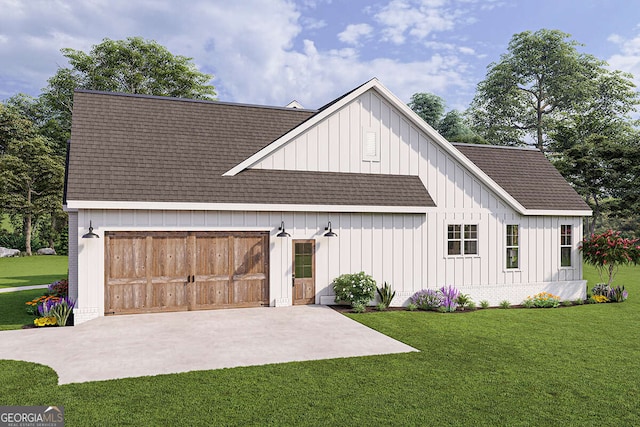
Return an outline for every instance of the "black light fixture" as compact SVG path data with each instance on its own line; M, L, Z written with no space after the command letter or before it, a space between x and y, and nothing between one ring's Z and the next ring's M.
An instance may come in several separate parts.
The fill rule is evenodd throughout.
M277 234L276 237L290 237L290 234L285 231L284 222L283 220L281 223L281 226L279 227L280 233Z
M92 222L90 220L89 232L83 235L82 238L100 238L98 237L100 236L93 232Z
M329 230L323 235L326 237L337 237L337 234L332 231L332 226L330 220L327 227L325 227L325 230Z

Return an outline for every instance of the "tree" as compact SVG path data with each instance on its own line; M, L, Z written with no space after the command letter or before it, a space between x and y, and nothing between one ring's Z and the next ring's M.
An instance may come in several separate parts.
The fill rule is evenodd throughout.
M59 207L62 194L64 167L58 156L54 156L46 138L39 134L34 124L15 110L0 104L0 145L5 148L0 158L0 203L9 214L20 215L23 220L23 230L25 237L27 254L31 256L31 236L34 222L42 213L53 212Z
M436 95L429 93L414 93L412 96L408 106L425 121L435 129L437 130L444 111L444 102L442 98Z
M638 178L634 160L638 158L638 149L634 146L618 142L599 135L591 135L584 140L578 142L554 158L554 164L567 180L571 182L578 193L582 196L593 211L593 215L589 224L589 233L593 234L603 213L611 210L612 198L624 198L638 192L634 188L634 184Z
M542 29L534 33L527 31L514 35L509 44L507 53L502 55L499 62L490 64L486 78L478 84L477 91L470 109L472 128L491 143L507 145L525 145L527 137L532 138L538 149L545 150L547 137L561 113L570 114L576 113L576 108L593 98L598 76L606 74L605 63L591 55L580 53L575 48L581 44L569 39L570 35L556 30ZM625 78L620 74L609 76L615 79Z
M456 110L451 110L444 115L445 105L443 98L430 93L414 93L408 106L432 127L440 133L445 138L450 141L461 142L484 143L465 123L462 114Z
M130 37L125 40L112 40L105 38L99 45L94 45L89 53L69 48L60 49L69 62L70 68L61 68L48 81L48 85L41 96L50 112L50 118L57 123L49 125L53 128L67 131L61 136L64 144L69 137L73 97L73 92L76 88L105 91L199 99L214 99L216 94L214 86L209 84L213 77L197 70L191 58L179 55L174 55L161 45L154 41L149 41L139 37Z
M637 265L640 261L640 247L639 243L640 239L630 239L621 237L619 232L609 230L600 234L593 234L586 238L581 243L580 248L583 254L583 258L585 262L594 266L598 269L601 280L603 280L603 273L606 271L608 275L606 286L610 287L617 272L620 265L632 264Z

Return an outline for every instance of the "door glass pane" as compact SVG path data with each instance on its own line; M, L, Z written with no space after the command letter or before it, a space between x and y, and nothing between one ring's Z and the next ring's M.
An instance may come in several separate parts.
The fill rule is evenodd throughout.
M313 243L295 243L295 251L294 255L295 269L295 278L309 278L313 277L312 265L313 265Z

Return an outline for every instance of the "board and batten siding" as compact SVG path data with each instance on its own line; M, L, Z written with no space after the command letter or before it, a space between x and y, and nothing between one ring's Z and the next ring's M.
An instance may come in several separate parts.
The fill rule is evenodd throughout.
M316 303L333 303L332 280L341 274L362 271L372 275L380 283L386 281L393 284L398 293L396 305L401 305L417 289L422 289L427 265L423 261L425 215L418 214L268 212L121 210L81 210L74 214L79 225L74 237L79 242L78 249L77 282L69 284L78 297L78 308L74 311L76 324L104 314L105 248L104 235L106 231L269 231L269 260L269 302L271 306L291 305L292 271L292 239L313 239L316 243ZM88 230L90 220L101 239L81 239ZM285 223L286 231L292 235L288 238L276 238L281 220ZM338 237L323 237L329 220Z
M104 314L104 239L81 239L91 220L96 232L103 238L106 231L270 231L269 301L272 306L290 305L292 282L292 239L314 239L316 243L316 303L333 303L331 281L340 274L366 271L380 284L386 281L397 291L393 305L406 304L409 296L421 289L453 285L476 301L487 300L494 306L505 299L516 305L528 296L544 291L560 295L564 300L585 297L585 283L582 279L582 264L578 246L582 233L582 217L524 216L517 213L444 148L423 132L375 91L370 90L257 163L252 168L409 175L419 176L436 204L436 208L425 208L425 214L401 214L302 212L189 211L151 210L78 210L76 234L70 231L70 250L75 245L78 252L76 324ZM446 254L448 224L478 224L478 255L453 257ZM506 228L507 224L518 224L520 233L520 269L506 270ZM560 225L573 225L573 267L560 267ZM380 142L380 161L362 161L362 129L375 129ZM330 220L338 238L324 238L324 228ZM276 238L282 220L292 238Z
M252 166L258 169L279 169L311 171L410 175L419 176L436 204L436 208L426 208L426 224L422 229L423 278L424 288L433 288L451 284L461 288L476 300L486 299L495 305L506 298L516 305L529 295L542 291L553 291L566 299L584 296L581 258L578 247L582 234L582 219L578 217L521 216L505 203L486 185L481 182L461 163L376 92L370 90ZM447 224L474 224L479 225L479 256L459 257L446 257ZM520 247L521 269L506 270L506 224L519 224L521 237ZM573 268L560 268L560 227L564 224L573 225ZM363 160L362 146L363 132L371 129L377 132L380 143L380 161Z

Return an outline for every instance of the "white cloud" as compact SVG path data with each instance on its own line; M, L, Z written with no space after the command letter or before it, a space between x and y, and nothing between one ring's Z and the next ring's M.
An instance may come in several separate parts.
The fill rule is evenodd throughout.
M640 36L631 39L627 39L617 34L612 34L607 40L619 46L620 52L611 56L607 61L609 64L610 68L630 73L634 76L634 82L636 86L640 86Z
M338 34L338 39L344 43L352 45L359 45L362 38L367 38L371 35L373 31L373 27L365 23L359 24L349 24L344 31Z
M59 53L59 48L68 47L86 51L106 37L116 40L138 35L166 46L172 53L192 57L201 70L215 75L214 83L220 100L273 105L285 105L294 98L310 108L318 107L375 76L406 102L414 92L423 91L442 93L451 88L462 89L471 87L465 80L466 65L448 50L446 56L439 55L406 61L397 58L377 57L362 59L354 46L373 34L373 29L365 25L345 29L341 37L350 47L345 48L312 40L311 34L302 32L321 26L322 20L310 21L304 15L305 9L288 0L245 0L241 2L214 2L206 0L196 0L186 3L176 0L95 0L87 3L68 0L43 0L17 1L0 0L3 4L0 25L3 34L11 40L0 45L0 100L21 91L35 95L46 85L46 79L54 74L57 67L66 65L65 58ZM428 34L427 30L414 21L406 29L406 34ZM441 0L422 4L421 16L428 16L428 8L441 6Z
M449 12L444 8L445 4L445 0L424 0L417 3L407 0L392 0L374 15L374 19L383 26L383 40L391 42L395 44L401 44L405 43L407 35L419 40L426 38L430 33L449 30L454 28L457 12Z

